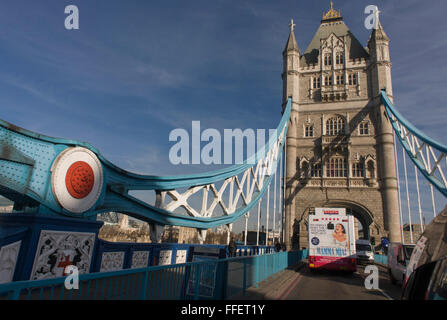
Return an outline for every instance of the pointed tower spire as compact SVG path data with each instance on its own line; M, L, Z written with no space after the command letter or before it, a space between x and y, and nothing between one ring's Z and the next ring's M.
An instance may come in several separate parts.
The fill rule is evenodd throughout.
M381 20L378 20L377 29L374 29L372 33L372 37L376 40L380 40L389 41L389 39L387 35L384 30L384 29L380 21Z
M391 65L389 45L390 41L379 19L378 10L376 18L377 23L376 27L372 32L368 44L370 59L370 69L372 73L371 80L372 78L372 93L376 96L380 95L381 90L385 89L389 97L392 97Z
M293 20L292 18L289 26L290 28L290 33L289 38L286 45L284 52L285 53L288 51L295 50L299 52L299 48L294 34L294 29L296 25Z
M369 42L373 40L377 42L378 41L390 41L386 33L385 32L380 20L379 13L380 15L381 11L377 10L376 15L377 26L373 29Z

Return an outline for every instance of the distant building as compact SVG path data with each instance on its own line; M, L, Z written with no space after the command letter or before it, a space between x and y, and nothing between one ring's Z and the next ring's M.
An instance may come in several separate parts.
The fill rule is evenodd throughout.
M178 243L179 235L179 227L175 226L166 226L162 237L162 242L169 243Z
M127 216L128 215L112 212L99 214L96 220L104 222L104 226L100 229L99 237L104 240L114 242L131 242L146 243L150 242L150 233L148 224Z
M118 214L114 212L106 212L108 213L103 213L98 215L97 217L97 221L103 221L105 225L114 225L118 224L118 219L119 221Z
M198 234L197 229L193 228L181 227L179 229L179 234L178 243L196 243L198 240Z
M195 228L191 228L175 226L166 226L165 229L164 233L162 238L163 242L172 243L197 243L198 241L198 233L196 229Z
M268 235L268 239L269 245L273 245L276 241L278 238L279 240L281 235L279 230L274 231L270 229L269 230Z
M0 206L0 213L11 213L13 210L13 205L9 205L5 206Z
M5 198L0 196L0 213L9 213L13 211L13 202L12 202Z

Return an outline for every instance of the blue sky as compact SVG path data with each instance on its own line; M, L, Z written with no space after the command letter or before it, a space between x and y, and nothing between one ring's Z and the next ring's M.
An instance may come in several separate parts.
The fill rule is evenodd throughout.
M329 1L269 1L193 0L189 1L105 0L19 0L1 2L0 11L0 118L20 126L46 135L86 141L98 148L104 156L117 165L133 172L158 175L189 173L213 169L205 166L174 166L169 164L169 132L176 128L190 129L192 120L200 120L203 128L275 128L280 119L282 88L282 52L288 37L290 18L296 22L295 34L301 51L306 49L319 25L323 11L329 9ZM391 41L392 75L396 107L417 127L442 143L447 144L444 125L447 117L443 109L447 98L446 82L447 24L444 14L447 10L446 1L389 0L383 1L339 0L334 2L335 9L341 9L345 22L362 44L366 45L370 32L364 28L364 8L372 3L382 10L381 21ZM80 11L80 30L68 31L64 28L65 5L76 4Z

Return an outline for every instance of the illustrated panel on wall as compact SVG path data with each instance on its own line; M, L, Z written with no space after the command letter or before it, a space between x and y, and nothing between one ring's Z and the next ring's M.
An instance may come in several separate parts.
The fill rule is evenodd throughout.
M187 250L177 250L176 257L176 264L181 264L186 263L187 254Z
M133 269L140 268L144 268L148 266L149 252L150 251L134 251L132 257L132 264L131 268Z
M95 233L68 232L62 231L54 231L42 230L40 236L37 248L30 280L35 280L46 279L67 276L65 272L66 267L72 265L76 266L79 270L79 274L84 274L89 273L95 239Z
M101 272L107 272L121 270L123 269L125 252L104 252L102 256L100 271Z
M161 250L160 253L159 260L159 264L157 265L170 265L172 260L172 251L170 250Z
M11 282L13 279L17 260L21 245L21 241L19 241L5 246L0 249L0 284Z

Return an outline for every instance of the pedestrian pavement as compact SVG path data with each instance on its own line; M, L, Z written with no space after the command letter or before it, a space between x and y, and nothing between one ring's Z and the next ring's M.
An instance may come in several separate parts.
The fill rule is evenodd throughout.
M258 286L254 286L246 289L245 295L241 294L234 296L228 300L280 300L281 298L293 282L297 279L300 274L299 271L307 265L307 261L303 260L294 266L290 267L267 279L259 283Z

